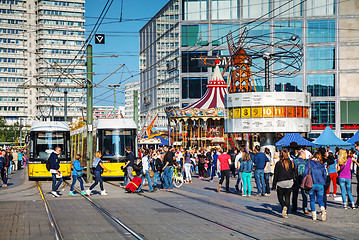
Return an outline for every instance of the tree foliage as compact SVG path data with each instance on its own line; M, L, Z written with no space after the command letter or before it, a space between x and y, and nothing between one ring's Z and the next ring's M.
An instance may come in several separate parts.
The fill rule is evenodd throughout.
M0 134L1 142L14 142L18 141L20 134L20 124L17 122L11 125L8 125L4 117L0 117Z

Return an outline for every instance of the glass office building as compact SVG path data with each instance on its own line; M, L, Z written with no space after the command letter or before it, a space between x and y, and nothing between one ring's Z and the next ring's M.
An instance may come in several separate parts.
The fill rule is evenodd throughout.
M359 50L359 6L356 0L341 1L329 0L309 0L305 1L269 0L171 0L140 30L141 112L141 121L149 110L154 114L169 106L183 107L198 100L204 93L206 89L206 85L212 74L213 68L206 68L199 64L194 59L204 56L229 56L226 35L232 30L234 39L238 39L238 36L246 26L249 30L248 36L254 36L271 33L278 37L283 32L293 33L299 36L303 45L303 58L302 69L298 75L290 78L271 76L270 83L271 91L303 91L312 93L312 137L318 134L329 124L337 135L343 137L348 137L358 129L359 117ZM258 92L263 90L264 81L262 76L255 76L254 80ZM167 124L164 113L161 124Z

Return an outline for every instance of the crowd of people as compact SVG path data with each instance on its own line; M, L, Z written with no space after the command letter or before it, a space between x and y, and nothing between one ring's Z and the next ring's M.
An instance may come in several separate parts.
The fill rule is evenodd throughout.
M12 175L14 171L16 171L21 170L22 166L26 167L27 161L26 150L27 149L7 147L9 148L0 149L0 177L1 175L0 187L7 187L9 175Z
M125 147L126 153L125 164L122 168L125 174L123 186L127 185L134 177L133 172L143 180L136 192L143 192L144 183L146 178L150 193L159 189L169 191L173 191L172 175L175 168L182 173L186 184L192 183L192 175L197 173L200 180L206 178L209 182L213 182L215 176L220 180L216 192L220 192L225 180L225 192L230 193L230 177L237 177L234 187L237 193L245 198L254 195L266 197L275 191L282 210L282 216L287 219L289 210L295 214L298 210L298 197L300 191L302 199L302 210L304 214L312 214L313 221L317 219L316 203L319 205L321 220L326 221L328 196L338 199L337 192L337 183L340 188L342 204L345 209L349 207L353 209L358 208L359 198L355 202L352 194L351 185L352 174L355 173L359 182L359 168L358 157L355 150L359 151L359 140L355 145L355 149L348 150L336 148L334 152L328 148L319 148L312 152L305 148L300 149L290 152L286 149L278 150L272 154L268 148L261 150L258 145L248 152L245 148L240 148L230 152L223 148L193 149L173 148L165 146L155 150L140 148L137 158L130 147ZM92 190L99 184L103 196L107 195L101 175L104 170L111 172L101 163L102 152L96 152L93 164L93 174L96 180L86 191L83 185L82 172L85 168L80 165L81 155L76 155L73 165L72 177L73 181L68 195L75 195L73 192L75 183L79 181L81 189L81 194L91 195ZM6 187L8 175L26 165L26 150L9 148L0 152L0 164L2 187ZM57 147L50 156L49 160L52 177L52 194L58 198L57 190L62 182L62 177L59 171L59 155L62 149ZM252 183L252 173L256 187L256 192L253 191ZM357 197L359 193L359 184L356 185ZM330 188L332 183L332 195Z

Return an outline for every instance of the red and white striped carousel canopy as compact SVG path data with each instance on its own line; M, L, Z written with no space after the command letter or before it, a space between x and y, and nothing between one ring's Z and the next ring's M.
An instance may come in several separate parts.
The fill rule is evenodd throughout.
M203 97L196 102L185 107L184 109L195 108L199 109L220 108L224 108L225 106L224 101L225 95L229 93L228 92L226 83L223 78L219 68L218 63L216 66L211 80L207 86L207 90Z

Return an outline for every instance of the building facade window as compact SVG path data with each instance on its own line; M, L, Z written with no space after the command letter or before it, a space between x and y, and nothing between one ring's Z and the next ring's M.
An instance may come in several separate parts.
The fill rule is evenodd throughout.
M307 92L312 93L310 94L314 97L331 96L335 96L335 75L333 74L310 74L312 75L307 75Z
M335 69L335 48L333 47L313 47L311 48L307 48L307 70L331 70Z
M302 0L295 0L291 1L285 0L275 0L274 2L273 0L274 8L274 15L276 18L281 17L298 17L302 16Z
M310 43L316 43L331 42L335 42L335 20L315 20L313 21L308 21L307 24L307 31L308 37L307 42Z
M358 112L359 106L359 101L341 101L340 103L341 123L344 124L357 124L359 121L359 110Z
M192 60L193 58L197 58L205 56L207 56L207 52L182 52L182 71L183 73L194 72L207 72L209 68L205 67L200 67L199 65L199 61L197 60Z
M302 21L285 21L281 22L275 22L274 29L276 38L285 39L289 37L288 33L291 33L297 35L299 38L300 36L300 42L302 42Z
M207 0L184 0L183 3L183 20L207 20L207 11L208 5Z
M335 0L307 0L306 3L307 8L306 11L307 16L331 16L335 14Z
M226 19L237 19L238 17L238 0L212 0L212 18L213 20Z
M311 107L312 105L311 113L312 119L312 123L315 124L326 124L328 125L335 124L335 102L333 101L321 101L319 102L312 102Z
M262 17L265 18L269 17L269 8L270 10L269 4L269 0L243 0L243 5L242 10L243 8L243 14L242 12L243 19L254 18Z
M281 77L283 78L276 78L275 81L275 89L276 91L287 92L302 92L303 90L303 86L302 75L298 75L298 76L290 78L286 77L287 78Z
M215 46L223 45L227 45L227 41L226 36L231 30L233 38L236 38L238 35L239 29L239 25L237 24L212 24L212 45Z
M208 25L204 24L200 24L202 25L182 25L182 45L183 47L194 46L203 46L208 45Z
M182 99L188 99L197 98L201 98L204 94L206 92L208 80L207 78L191 77L187 77L189 78L182 78Z

